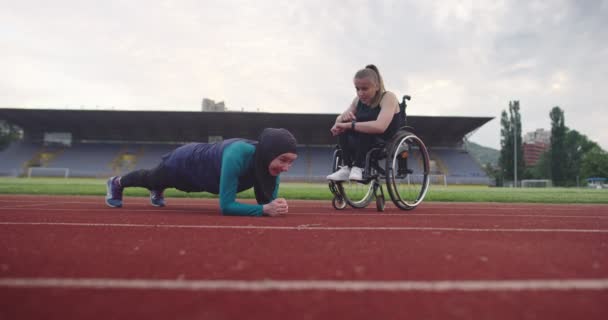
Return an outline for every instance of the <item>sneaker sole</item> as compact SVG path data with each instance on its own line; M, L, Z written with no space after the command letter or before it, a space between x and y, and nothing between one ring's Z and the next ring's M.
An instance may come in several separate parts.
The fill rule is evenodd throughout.
M163 204L155 204L150 198L150 204L155 207L165 207L165 206L164 202Z
M122 206L122 204L118 205L114 205L110 204L107 200L105 202L108 207L117 208L121 208Z

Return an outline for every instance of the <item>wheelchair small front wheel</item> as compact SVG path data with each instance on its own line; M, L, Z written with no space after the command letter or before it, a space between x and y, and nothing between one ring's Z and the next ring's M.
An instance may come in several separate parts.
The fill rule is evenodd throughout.
M337 197L334 197L332 200L332 206L337 210L343 210L346 208L347 204L345 200Z
M416 208L423 200L429 188L429 180L430 166L429 155L425 145L421 139L415 135L409 132L402 132L394 144L390 146L386 161L386 179L387 189L392 200L396 206L403 210L411 210Z
M383 195L381 195L376 197L376 207L377 211L382 212L384 212L385 208L385 200Z

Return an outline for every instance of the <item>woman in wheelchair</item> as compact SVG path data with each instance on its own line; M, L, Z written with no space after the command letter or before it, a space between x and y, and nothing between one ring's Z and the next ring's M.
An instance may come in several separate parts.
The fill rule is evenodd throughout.
M399 103L395 94L385 89L382 77L376 65L368 65L363 69L357 71L353 80L356 91L356 96L349 107L337 117L331 131L334 136L338 136L338 144L341 149L345 165L335 172L327 176L327 180L338 181L354 180L358 181L363 180L366 154L375 144L388 141L404 123L404 119L400 115Z

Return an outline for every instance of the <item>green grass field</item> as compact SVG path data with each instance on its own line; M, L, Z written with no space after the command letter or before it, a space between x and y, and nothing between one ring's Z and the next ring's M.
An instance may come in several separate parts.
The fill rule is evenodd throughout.
M480 186L431 186L424 201L459 202L491 202L532 203L599 203L608 204L608 189L601 190L584 188L496 188ZM0 178L0 194L67 195L94 195L102 197L105 195L105 179L75 179L39 178ZM331 200L332 196L326 183L291 183L283 182L280 189L280 196L289 199L298 199ZM215 198L216 196L205 192L193 193L186 193L174 189L170 189L165 192L165 197ZM147 190L140 188L130 188L125 190L125 196L148 196ZM252 189L239 194L239 198L254 198ZM388 201L388 195L385 188L385 193Z

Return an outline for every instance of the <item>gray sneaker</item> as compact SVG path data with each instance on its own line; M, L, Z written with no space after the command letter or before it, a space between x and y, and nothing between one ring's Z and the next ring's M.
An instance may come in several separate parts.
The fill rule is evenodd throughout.
M116 208L122 207L123 187L120 185L118 176L115 176L108 179L106 184L107 192L105 200L106 204L111 207L118 207Z
M163 190L160 191L156 190L151 190L150 193L150 202L153 206L158 207L164 207L165 205Z

